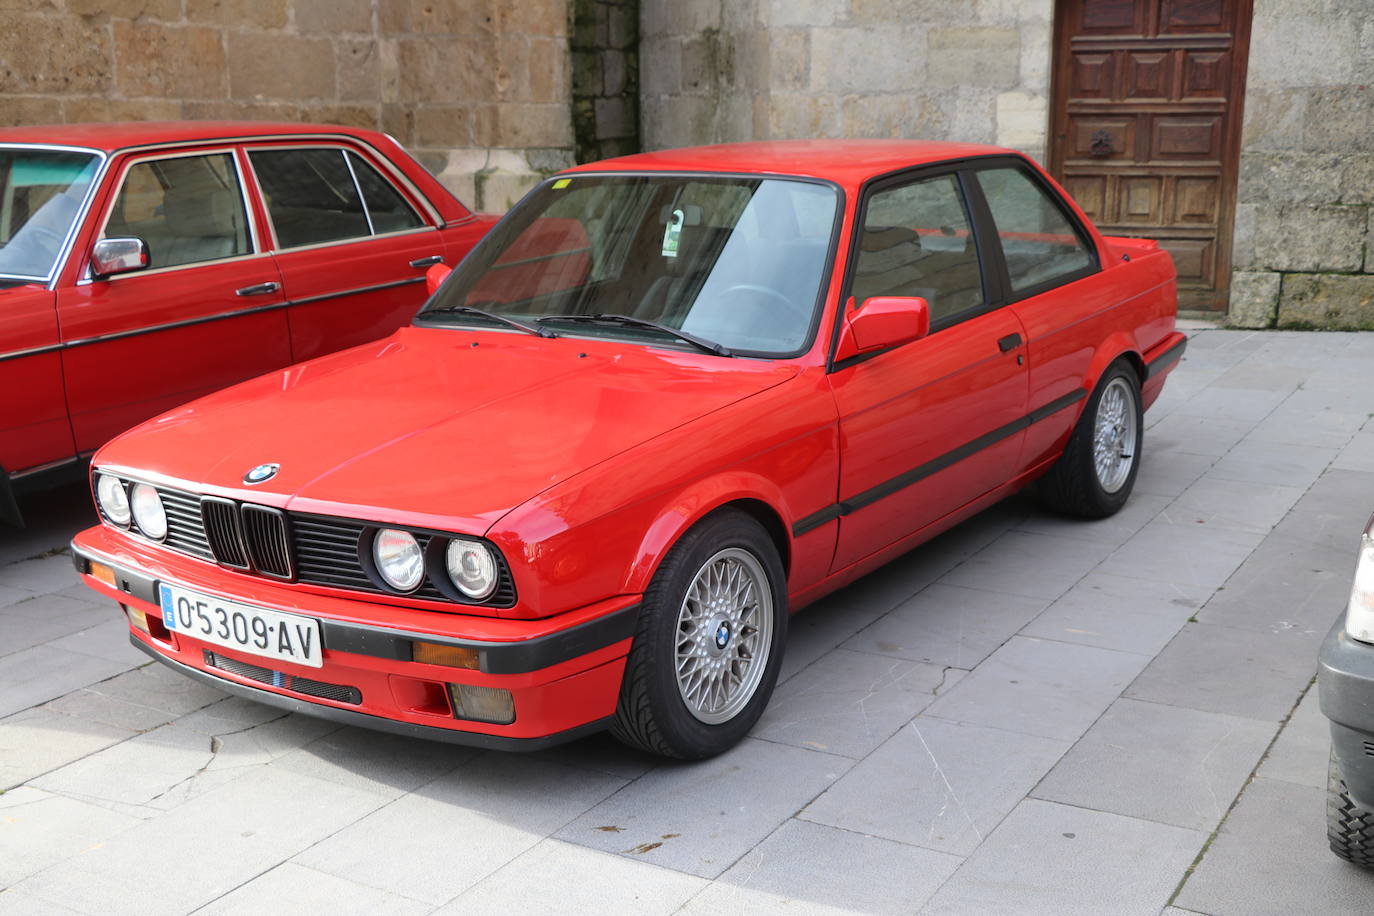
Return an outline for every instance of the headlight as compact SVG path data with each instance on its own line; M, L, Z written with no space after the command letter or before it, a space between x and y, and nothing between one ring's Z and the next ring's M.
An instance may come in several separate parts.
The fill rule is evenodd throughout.
M492 551L483 542L459 538L455 538L449 542L446 553L446 567L453 584L466 596L475 600L482 600L490 596L496 588L498 577L498 567Z
M1361 641L1374 643L1374 535L1368 527L1363 536L1350 599L1347 610L1345 626L1348 636Z
M131 513L128 496L122 481L115 477L102 473L97 476L96 491L98 502L103 512L110 521L121 526L129 526Z
M379 574L394 589L404 592L412 591L420 585L424 574L423 556L417 541L409 532L393 529L383 529L376 534L373 544L373 555Z
M160 540L166 536L168 528L166 514L158 492L153 486L143 483L134 485L132 492L132 514L139 530L149 538Z

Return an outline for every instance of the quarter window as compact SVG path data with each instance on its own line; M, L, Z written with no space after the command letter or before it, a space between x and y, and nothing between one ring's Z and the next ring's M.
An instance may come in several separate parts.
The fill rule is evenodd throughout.
M932 323L936 328L954 322L960 313L983 304L984 298L975 241L956 176L947 175L877 191L868 199L851 290L858 304L873 296L904 296L924 298L929 304Z
M1022 294L1074 278L1095 266L1095 257L1059 205L1021 170L1012 167L978 171L977 177L995 222L1008 270L1013 293Z
M236 168L229 152L208 155L184 156L138 162L128 170L104 231L104 237L140 237L148 247L150 268L161 268L244 255L251 252L247 218Z
M352 239L423 226L423 222L396 189L358 155L336 148L256 150L249 153L278 242L283 249Z

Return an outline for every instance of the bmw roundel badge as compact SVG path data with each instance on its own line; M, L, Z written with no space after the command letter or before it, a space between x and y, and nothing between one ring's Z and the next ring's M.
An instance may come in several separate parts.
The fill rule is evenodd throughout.
M249 470L243 477L243 482L250 485L264 482L275 476L280 466L275 463L268 463L259 465Z

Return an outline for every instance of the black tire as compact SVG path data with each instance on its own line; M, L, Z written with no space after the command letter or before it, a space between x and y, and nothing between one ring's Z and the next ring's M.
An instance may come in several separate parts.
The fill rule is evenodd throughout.
M1327 832L1330 848L1339 857L1355 865L1368 869L1374 869L1374 813L1359 806L1349 797L1346 786L1339 772L1333 750L1329 762L1327 804Z
M1092 519L1109 517L1120 510L1129 497L1139 470L1144 434L1139 378L1133 366L1124 360L1118 360L1108 367L1092 393L1063 453L1046 474L1037 482L1036 491L1042 503L1052 510L1067 515ZM1117 379L1122 382L1130 396L1135 425L1135 439L1129 471L1123 483L1114 490L1106 489L1099 477L1094 460L1094 430L1104 394Z
M742 511L724 509L709 516L692 528L670 549L645 592L636 633L626 665L612 734L624 743L658 755L691 760L716 756L738 743L756 723L771 696L781 663L787 630L786 579L776 547L760 524ZM723 550L742 549L759 562L771 591L772 629L762 675L745 704L728 720L715 725L700 721L689 708L678 685L676 665L680 613L689 587L703 568Z

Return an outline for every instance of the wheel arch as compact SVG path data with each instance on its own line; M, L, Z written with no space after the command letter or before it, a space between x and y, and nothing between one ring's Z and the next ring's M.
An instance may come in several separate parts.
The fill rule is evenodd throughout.
M1090 392L1094 390L1109 367L1119 360L1125 360L1135 372L1139 385L1143 388L1147 375L1147 370L1142 356L1134 341L1127 334L1118 331L1110 335L1097 347L1085 376L1085 389Z
M730 475L706 481L666 502L656 518L648 527L627 575L625 590L630 593L643 592L666 555L684 534L710 516L724 510L734 509L742 512L758 522L776 548L786 578L790 576L793 550L785 512L778 507L787 504L776 486L754 475Z

